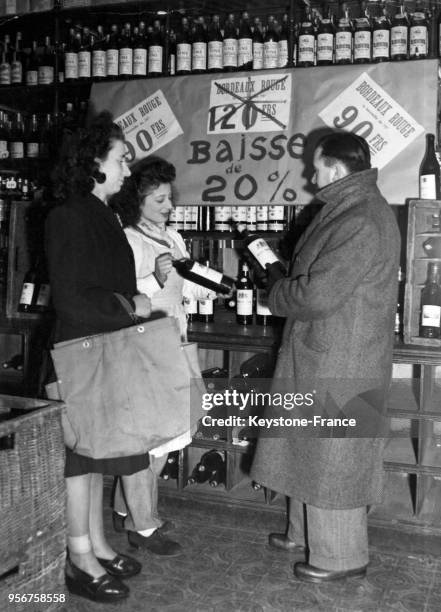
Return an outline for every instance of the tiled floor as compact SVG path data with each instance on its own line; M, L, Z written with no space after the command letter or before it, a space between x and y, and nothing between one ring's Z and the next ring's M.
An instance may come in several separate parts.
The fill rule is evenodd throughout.
M293 576L292 567L295 560L290 554L272 550L267 545L267 532L273 530L283 530L284 520L280 513L239 509L235 507L164 497L161 501L162 514L176 523L175 538L185 547L182 556L168 560L144 552L130 551L124 535L114 533L111 527L111 514L108 508L105 514L109 538L117 550L133 555L143 563L142 573L127 581L131 590L130 598L123 603L114 605L94 604L86 599L70 596L65 612L98 612L115 609L119 612L288 612L441 612L441 537L415 536L378 528L370 529L371 557L367 578L328 585L311 585L300 582Z

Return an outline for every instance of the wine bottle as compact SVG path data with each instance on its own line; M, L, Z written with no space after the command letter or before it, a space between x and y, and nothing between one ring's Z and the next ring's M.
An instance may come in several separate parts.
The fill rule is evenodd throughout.
M406 60L407 58L408 48L409 28L406 15L404 11L404 4L401 4L400 12L395 15L392 21L391 32L391 60L397 61Z
M262 288L257 288L256 293L256 324L263 326L272 326L274 318L269 308L268 303L268 294L266 290Z
M374 62L379 62L388 61L390 56L390 25L386 14L384 14L375 18L374 23L372 37L372 57Z
M25 154L27 158L39 158L40 136L37 115L33 113L25 138L25 142L26 144L25 149Z
M441 287L440 283L441 269L441 262L429 262L427 274L427 279L421 293L421 307L420 330L420 337L429 338L440 338L441 313Z
M30 313L34 311L33 309L36 299L37 288L38 282L37 275L37 271L35 267L31 267L25 275L22 288L21 294L19 300L18 311L24 313Z
M188 19L184 16L181 21L181 27L177 34L176 47L176 73L179 75L191 74L192 48Z
M203 18L198 18L192 38L192 72L196 74L205 73L207 69L207 38L204 26Z
M140 77L145 77L147 74L147 43L145 35L145 26L144 22L140 22L139 27L134 29L133 59L133 76Z
M251 70L253 65L253 37L249 22L249 16L247 12L244 12L240 23L238 41L238 70Z
M223 50L222 54L223 60L223 69L225 72L229 72L237 70L238 60L238 37L234 20L234 14L229 14L224 25Z
M111 27L111 31L108 37L106 47L106 72L107 78L112 80L118 78L119 70L119 59L118 36L118 25L114 23Z
M264 40L262 32L262 27L259 18L255 18L254 23L254 28L252 41L253 55L253 59L252 70L259 70L263 69L264 45Z
M435 152L435 138L434 134L426 134L426 150L420 167L419 178L419 195L420 199L440 199L440 167Z
M288 15L284 14L283 16L281 29L279 33L278 50L278 68L284 68L288 66L289 62L289 40Z
M65 48L64 56L65 72L65 81L70 82L78 80L78 38L76 37L74 28L71 28L69 32L69 37L68 42Z
M330 65L333 63L334 51L334 28L331 18L321 19L318 29L317 36L317 66Z
M355 20L354 43L354 63L367 63L371 61L372 43L372 35L370 21L367 12L364 16Z
M278 67L279 37L275 27L274 17L271 14L268 18L267 30L264 38L263 53L263 69L274 69Z
M335 63L340 65L345 64L350 64L352 60L352 37L351 22L350 22L348 9L345 9L344 16L339 19L335 36Z
M182 259L174 260L172 263L179 274L183 277L197 284L217 292L227 294L234 288L234 280L222 273L188 258L184 258Z
M197 300L192 298L186 298L184 302L184 310L186 314L187 320L188 324L197 320L198 306Z
M417 11L412 14L409 31L409 59L425 59L428 55L428 42L429 38L428 31L428 24L426 18L425 13L421 11Z
M118 73L120 77L129 78L133 76L133 44L131 32L131 25L128 21L124 26L118 46Z
M253 284L250 278L248 266L246 262L242 262L241 269L237 285L236 321L240 325L249 325L253 323L253 296L254 298Z
M7 33L4 38L3 49L2 49L0 65L0 86L7 86L11 85L11 54L9 48L10 42L10 38Z
M24 362L23 355L21 354L16 354L11 357L11 358L7 360L2 363L2 368L5 369L13 369L18 371L22 371L23 369Z
M105 39L102 26L98 25L97 29L98 35L94 41L92 48L92 78L98 81L102 80L106 77L107 73L106 68L106 48Z
M22 36L21 32L17 32L16 35L15 49L14 49L11 62L11 85L21 85L23 82L23 69L24 57L22 47Z
M92 41L90 31L88 27L84 27L82 36L80 40L79 39L80 44L78 50L78 76L79 80L85 81L90 79L92 75Z
M207 55L208 53L207 62L207 67L208 71L214 73L223 71L224 60L223 56L224 50L224 39L220 27L220 20L219 15L213 15L212 19L212 23L208 32Z
M311 16L309 9L306 13L299 30L298 41L298 57L297 66L302 67L309 67L314 66L315 54L315 44L314 29Z
M162 75L164 67L163 65L164 57L164 43L160 28L160 22L155 19L153 31L150 32L148 36L148 76L153 77L158 77Z
M178 478L179 460L179 451L174 451L169 453L165 464L160 476L163 480L176 479Z
M224 455L219 451L212 449L202 455L199 462L196 465L187 481L187 484L202 483L208 481L215 471L222 470L225 463Z
M286 269L273 250L265 240L258 235L248 234L247 230L240 226L236 228L238 233L243 242L243 245L252 255L262 269L265 270L272 268L276 269L285 276L286 274Z
M220 468L213 471L209 480L209 485L213 487L217 487L221 484L225 485L226 483L226 465L224 460Z
M212 323L214 320L214 299L202 299L198 300L198 320L203 323L207 324L208 323Z
M21 113L16 113L15 119L12 124L10 135L10 142L9 147L10 155L11 159L15 159L15 160L24 158L24 127L22 115Z

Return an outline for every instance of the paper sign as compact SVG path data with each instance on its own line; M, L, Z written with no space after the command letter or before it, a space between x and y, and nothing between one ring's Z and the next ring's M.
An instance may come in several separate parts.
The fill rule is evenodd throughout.
M332 102L318 114L324 122L331 127L344 129L358 134L366 139L370 147L372 166L382 169L422 133L424 129L415 119L366 73L363 73Z
M116 118L115 122L123 129L131 159L130 161L150 155L182 134L184 132L161 90L157 90L156 92Z
M289 124L291 103L291 74L273 73L275 74L262 74L243 77L215 78L211 81L210 98L210 105L208 113L207 134L221 134L247 132L257 132L280 131L286 130Z

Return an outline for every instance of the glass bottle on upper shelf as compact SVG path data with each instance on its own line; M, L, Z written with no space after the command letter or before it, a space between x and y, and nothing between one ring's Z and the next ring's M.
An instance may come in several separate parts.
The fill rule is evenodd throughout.
M176 35L176 73L179 75L186 75L191 73L191 67L192 49L190 32L188 20L185 16L181 21L181 26Z
M213 15L211 25L208 32L207 55L207 68L209 72L215 73L223 71L223 38L220 26L220 19L219 15Z
M253 63L253 36L249 22L249 16L247 12L244 12L241 19L238 38L238 70L251 70Z
M263 58L264 40L262 32L262 26L260 22L259 18L255 18L254 23L253 40L253 59L252 70L259 70L263 69Z
M338 21L335 36L335 64L350 64L352 60L352 31L351 22L349 16L349 9L345 8L343 16Z
M409 26L403 3L400 7L400 12L395 15L392 21L391 30L391 45L390 50L391 60L398 61L406 60L408 51Z
M229 14L224 25L223 48L223 71L229 72L237 70L238 60L238 37L233 14Z
M147 57L148 53L145 26L145 22L140 22L139 26L134 29L133 56L133 76L140 77L145 77L147 74L148 62Z
M423 8L419 3L417 3L416 10L411 16L409 31L409 59L425 59L428 55L428 48L429 36L428 23Z
M195 27L192 38L192 71L194 74L205 73L207 70L207 37L203 17L200 17L195 24Z
M314 66L315 60L315 33L310 10L308 9L305 13L303 20L300 26L298 37L298 51L297 66L302 67L310 67Z
M92 78L98 81L105 79L107 73L106 70L106 44L102 25L97 25L97 36L92 45L91 59L92 65L91 72Z

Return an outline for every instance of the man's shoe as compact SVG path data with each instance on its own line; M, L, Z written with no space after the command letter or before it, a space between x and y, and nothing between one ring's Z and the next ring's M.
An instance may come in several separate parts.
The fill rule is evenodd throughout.
M300 553L305 553L305 546L296 543L292 540L288 538L285 534L279 533L271 533L268 538L268 542L271 547L289 552Z
M112 519L114 530L119 533L125 532L124 524L126 517L126 516L121 515L114 511L112 513Z
M296 563L294 567L294 573L296 577L303 581L317 583L336 581L348 578L364 578L366 575L367 565L353 569L341 571L337 571L321 569L305 563Z
M171 521L165 520L158 529L162 534L166 534L170 532L175 529L175 524Z
M135 548L141 548L158 555L171 557L176 556L182 553L182 548L180 544L169 539L165 536L157 529L149 536L144 536L135 531L128 531L128 540L130 545Z
M82 570L75 565L67 558L66 564L65 577L66 585L70 593L75 594L96 602L107 603L111 603L119 601L126 598L129 594L129 589L119 578L105 574L99 578L95 578Z
M120 578L128 578L136 575L141 571L142 565L135 559L126 555L118 553L113 559L109 560L98 558L97 559L110 575Z

